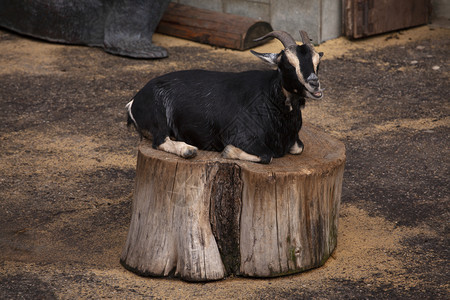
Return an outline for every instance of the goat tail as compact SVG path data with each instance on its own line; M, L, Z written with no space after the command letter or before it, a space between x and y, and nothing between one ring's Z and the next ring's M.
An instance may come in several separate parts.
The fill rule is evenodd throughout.
M152 137L148 130L142 130L138 124L132 113L132 107L134 102L134 98L127 103L125 107L127 110L127 126L131 125L132 124L135 128L136 130L139 134L141 141L143 137L150 139L152 138Z
M138 125L133 115L131 109L134 101L134 97L130 102L127 103L125 107L127 110L127 124L128 126L132 124L134 125L136 129L138 129Z

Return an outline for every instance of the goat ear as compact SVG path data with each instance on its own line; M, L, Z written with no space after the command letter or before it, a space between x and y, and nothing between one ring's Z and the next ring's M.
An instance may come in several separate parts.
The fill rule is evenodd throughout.
M278 58L279 54L275 53L261 53L251 50L250 51L251 53L262 60L272 65L277 65L278 63Z

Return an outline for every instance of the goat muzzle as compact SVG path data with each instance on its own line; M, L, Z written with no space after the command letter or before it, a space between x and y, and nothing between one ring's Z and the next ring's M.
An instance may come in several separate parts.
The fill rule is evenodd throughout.
M313 90L314 91L311 91L308 89L305 90L306 95L308 98L315 99L321 99L323 97L323 93L324 89L320 88L320 84L318 87L314 88L314 87L310 85Z

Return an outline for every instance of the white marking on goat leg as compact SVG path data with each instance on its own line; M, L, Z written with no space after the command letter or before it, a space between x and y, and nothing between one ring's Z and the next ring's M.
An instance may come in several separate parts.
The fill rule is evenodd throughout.
M191 158L195 156L196 156L198 148L194 146L188 144L184 142L178 141L173 141L168 137L166 137L164 143L160 144L158 147L159 150L162 150L167 152L172 153L184 158Z
M301 146L300 147L296 141L293 146L290 149L290 154L292 154L297 155L302 153L304 149L303 145Z
M248 161L255 162L259 162L262 160L257 156L249 154L242 150L232 145L227 145L229 146L226 146L222 153L222 157L229 159L235 159Z

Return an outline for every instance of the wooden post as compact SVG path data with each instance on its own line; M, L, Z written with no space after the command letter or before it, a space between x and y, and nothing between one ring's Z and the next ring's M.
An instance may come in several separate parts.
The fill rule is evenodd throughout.
M200 151L196 158L187 160L168 153L152 149L150 143L143 141L139 148L135 190L130 228L120 262L128 269L142 275L157 276L177 276L189 281L207 281L221 279L231 274L255 277L269 277L295 273L323 265L336 246L339 208L345 159L345 148L342 143L306 124L300 134L306 150L300 156L290 155L274 160L268 165L222 159L219 153Z

